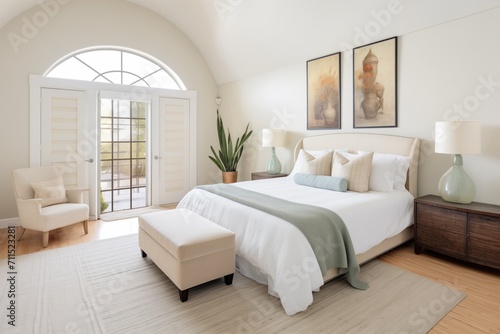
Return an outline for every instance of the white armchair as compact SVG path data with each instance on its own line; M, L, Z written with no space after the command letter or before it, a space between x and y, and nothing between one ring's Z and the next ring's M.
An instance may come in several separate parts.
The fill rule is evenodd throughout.
M47 247L49 239L49 231L76 223L83 222L84 232L88 233L89 208L87 204L83 203L83 192L89 189L64 189L61 178L52 166L46 166L44 167L38 167L18 169L14 170L12 174L13 178L13 184L19 216L23 230L19 238L21 239L25 229L31 229L43 232L43 247Z

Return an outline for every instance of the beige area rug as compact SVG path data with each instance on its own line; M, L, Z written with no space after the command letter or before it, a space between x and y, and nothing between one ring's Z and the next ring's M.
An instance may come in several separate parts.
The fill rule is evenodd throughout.
M100 215L100 219L104 221L111 221L127 219L137 217L142 214L157 211L163 210L167 209L159 206L150 206L152 207L148 207L126 210L122 210L114 212L104 213Z
M370 288L364 291L353 289L342 279L325 285L314 296L314 303L305 311L289 317L285 314L278 299L267 294L267 287L236 273L232 286L226 286L221 278L190 290L188 302L180 303L177 289L149 258L142 258L137 243L137 234L20 256L15 259L15 273L11 282L5 279L0 280L0 303L2 311L0 333L252 333L426 333L465 297L463 293L376 260L362 267L361 278L369 282ZM0 260L0 268L7 274L7 260ZM8 312L14 315L15 327L8 324ZM15 312L7 311L8 305L14 305ZM8 294L13 289L16 296Z

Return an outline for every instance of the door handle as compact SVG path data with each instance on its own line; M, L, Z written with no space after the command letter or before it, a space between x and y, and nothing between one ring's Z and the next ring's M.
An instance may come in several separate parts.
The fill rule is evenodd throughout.
M84 161L91 163L92 163L95 161L91 158Z
M154 159L157 160L161 159L162 158L157 155L156 156L155 154Z

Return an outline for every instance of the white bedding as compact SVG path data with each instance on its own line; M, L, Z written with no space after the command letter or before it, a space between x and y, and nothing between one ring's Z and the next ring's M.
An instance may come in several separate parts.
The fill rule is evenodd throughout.
M237 268L242 274L268 286L269 293L280 298L286 314L290 315L306 310L313 300L312 291L317 291L323 283L323 278L310 244L301 232L294 226L278 218L200 189L193 189L183 198L177 207L189 209L234 232L236 237ZM364 253L384 240L399 233L413 222L413 196L406 191L357 193L357 192L339 192L298 185L289 177L255 181L241 182L232 185L292 201L327 208L336 212L344 221L349 231L356 254ZM334 248L324 244L324 249L327 253Z

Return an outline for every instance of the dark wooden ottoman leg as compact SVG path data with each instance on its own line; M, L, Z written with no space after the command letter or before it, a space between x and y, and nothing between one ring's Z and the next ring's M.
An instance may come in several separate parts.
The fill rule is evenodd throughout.
M188 300L188 295L189 289L184 290L180 290L179 288L179 295L181 302L184 302Z
M226 285L231 285L233 280L234 273L232 274L231 274L224 276L224 280Z
M141 254L143 258L147 256L147 255L141 248Z

